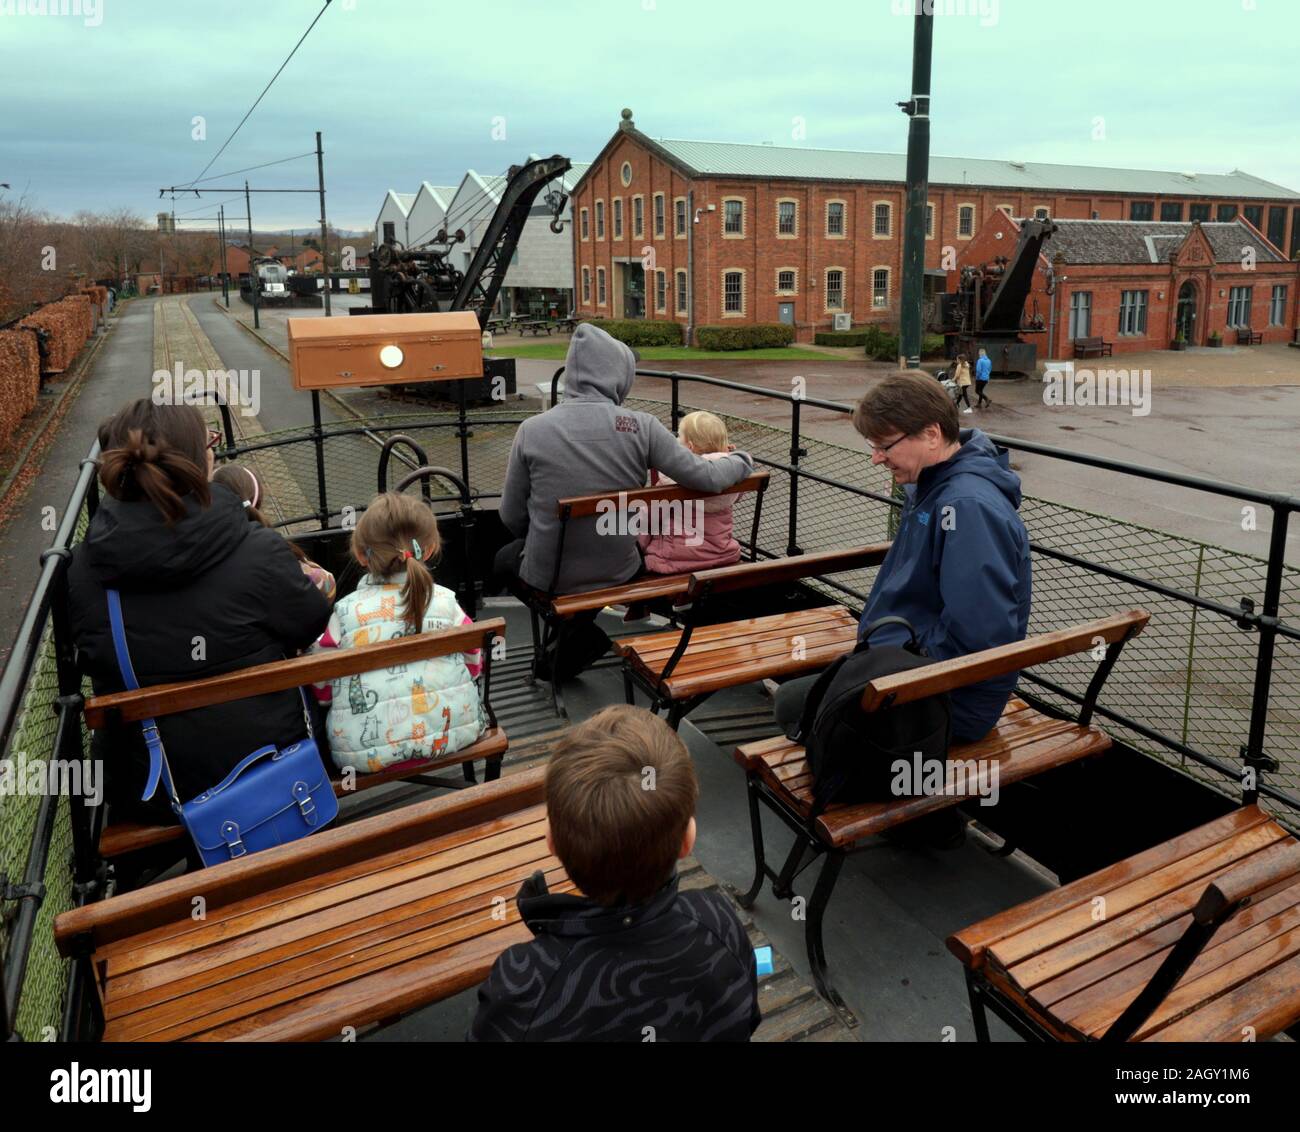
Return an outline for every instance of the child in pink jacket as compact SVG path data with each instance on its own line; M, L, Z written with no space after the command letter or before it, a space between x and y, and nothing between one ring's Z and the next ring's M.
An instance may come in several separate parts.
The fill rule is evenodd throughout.
M740 547L733 534L732 510L736 495L727 495L684 502L667 531L652 531L637 538L644 555L646 572L656 574L681 574L734 564L740 560ZM707 459L720 459L730 452L726 425L720 418L709 412L695 411L680 420L679 442L693 453ZM671 485L673 480L652 471L652 483Z

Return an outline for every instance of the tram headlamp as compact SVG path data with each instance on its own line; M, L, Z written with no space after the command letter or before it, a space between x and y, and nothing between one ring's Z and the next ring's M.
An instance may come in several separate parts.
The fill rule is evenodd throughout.
M382 347L379 353L379 361L385 368L395 369L401 366L404 360L404 353L399 346L391 344Z

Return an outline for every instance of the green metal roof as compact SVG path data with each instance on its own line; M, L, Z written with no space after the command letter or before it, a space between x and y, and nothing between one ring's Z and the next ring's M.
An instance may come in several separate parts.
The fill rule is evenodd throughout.
M1300 193L1236 170L1227 174L1192 173L934 156L930 156L929 184L951 186L999 187L1020 191L1060 191L1158 194L1185 197L1249 198L1300 201ZM735 143L647 138L697 175L903 183L906 179L906 155Z

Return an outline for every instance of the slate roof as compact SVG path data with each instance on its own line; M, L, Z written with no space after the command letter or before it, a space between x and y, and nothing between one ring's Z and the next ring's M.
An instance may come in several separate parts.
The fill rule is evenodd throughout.
M1194 222L1083 220L1055 220L1057 228L1044 246L1044 254L1053 259L1062 254L1068 263L1085 264L1132 264L1167 263L1171 253L1178 250L1191 232ZM1241 262L1243 247L1254 247L1257 262L1285 262L1287 261L1240 218L1229 222L1202 222L1200 227L1210 243L1216 262Z
M930 156L929 181L933 185L995 187L1027 192L1040 191L1106 192L1194 197L1273 199L1300 201L1300 193L1236 169L1228 174L1191 173L938 156ZM634 130L630 132L657 147L695 175L905 183L907 157L903 154L672 139L655 139Z

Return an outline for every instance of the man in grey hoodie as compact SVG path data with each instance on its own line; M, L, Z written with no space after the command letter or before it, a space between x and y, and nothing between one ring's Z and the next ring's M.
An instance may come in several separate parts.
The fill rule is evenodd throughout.
M741 451L713 461L691 453L652 415L622 407L634 381L636 358L632 350L600 329L584 323L575 330L566 357L564 400L547 411L522 423L516 432L499 510L502 521L516 538L497 555L498 574L515 573L529 586L544 591L552 584L560 527L555 508L560 498L645 486L648 470L657 469L685 487L720 493L752 472L753 460ZM594 517L569 520L556 590L560 593L577 593L617 585L636 576L642 568L635 535L602 533Z

